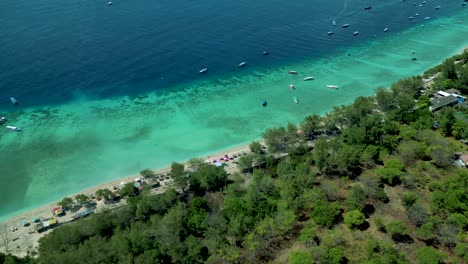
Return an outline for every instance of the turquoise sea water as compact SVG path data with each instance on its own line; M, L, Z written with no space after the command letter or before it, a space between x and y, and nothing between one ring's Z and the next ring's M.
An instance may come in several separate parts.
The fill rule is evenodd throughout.
M398 79L420 73L463 49L468 43L468 12L459 11L450 15L425 22L423 28L420 24L389 34L378 33L361 41L353 40L349 46L341 45L331 49L323 56L315 55L292 58L270 65L251 67L244 71L226 72L206 75L202 78L174 83L166 89L157 89L136 93L130 96L118 95L97 98L85 92L76 91L71 100L52 104L39 104L8 111L9 124L23 128L24 132L16 133L0 130L0 187L0 220L55 200L88 187L133 174L147 167L158 168L168 165L172 161L181 161L226 149L259 138L266 128L282 125L289 121L297 123L309 114L327 112L337 105L351 103L357 96L371 95L378 86L387 86ZM153 78L138 83L142 87L160 86L160 80ZM115 84L120 91L131 90L132 86L127 83ZM338 91L325 88L327 83L341 86ZM305 82L301 79L307 76L314 76L316 80ZM261 107L262 98L268 101L268 107ZM296 70L298 75L289 75L288 70ZM293 102L294 95L301 101L298 105ZM295 84L296 91L289 90L290 84ZM414 56L418 57L417 62L409 60ZM415 50L417 55L411 55L411 50Z

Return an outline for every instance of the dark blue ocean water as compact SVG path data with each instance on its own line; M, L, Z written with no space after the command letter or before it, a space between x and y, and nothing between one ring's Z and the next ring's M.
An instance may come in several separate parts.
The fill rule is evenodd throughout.
M356 42L384 34L382 29L389 27L389 35L414 25L408 18L418 13L414 23L424 24L424 17L436 18L449 15L461 8L461 1L427 0L423 7L417 6L422 2L394 0L387 1L367 0L299 0L295 1L263 0L196 0L135 0L131 1L113 0L113 6L108 6L104 0L37 0L33 1L17 0L1 0L0 5L0 109L13 109L7 98L14 96L25 106L59 104L81 96L96 98L133 94L170 88L176 84L242 70L246 71L289 62L306 57L319 57ZM247 60L247 68L239 69L235 65ZM199 69L209 67L209 72L204 75L198 74ZM352 25L346 29L340 28L345 22ZM272 53L267 56L262 55L264 49ZM351 36L354 31L361 32L357 37ZM328 31L336 32L332 37L327 36ZM331 19L336 19L337 26L333 27ZM372 10L364 10L364 6L372 6ZM442 6L438 11L433 8L438 5Z

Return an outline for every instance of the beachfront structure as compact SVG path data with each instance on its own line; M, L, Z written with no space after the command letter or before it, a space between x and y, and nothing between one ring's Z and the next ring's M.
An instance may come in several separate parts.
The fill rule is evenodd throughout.
M430 108L431 111L437 111L441 109L446 106L452 106L458 103L459 103L459 98L456 97L452 95L451 95L440 98L437 98L432 101Z
M64 214L64 210L63 210L62 206L59 206L52 209L52 211L53 215L56 216L62 216Z

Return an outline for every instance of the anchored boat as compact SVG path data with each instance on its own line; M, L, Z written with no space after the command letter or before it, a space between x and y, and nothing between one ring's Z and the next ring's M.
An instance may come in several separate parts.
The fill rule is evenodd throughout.
M6 126L6 128L11 130L14 131L23 131L19 128L14 126Z

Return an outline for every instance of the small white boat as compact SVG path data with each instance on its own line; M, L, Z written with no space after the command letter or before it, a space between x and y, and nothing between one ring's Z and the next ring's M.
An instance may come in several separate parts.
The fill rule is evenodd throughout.
M335 34L333 33L335 32L330 31L326 34L331 35Z
M7 120L7 118L5 117L0 117L0 124L2 124L6 122Z
M10 97L10 102L11 100L12 104L16 104L14 105L18 104L18 102L16 98L14 97Z
M21 131L21 129L17 127L13 126L6 126L6 128L11 130L14 131Z
M437 10L440 9L440 6L436 6L437 7L433 8Z
M294 71L292 70L287 73L295 75L297 74L297 71Z
M270 53L268 51L264 51L263 54L264 55L268 55Z
M305 76L304 81L313 80L314 80L314 77L312 76L308 76L310 77L306 77Z
M342 25L343 28L345 28L349 27L349 24L346 24Z
M297 104L299 103L299 99L298 101L297 97L293 97L294 102Z
M292 85L289 85L291 90L295 90L295 86L291 84Z
M337 90L339 87L335 85L326 85L327 88L333 89Z
M359 34L359 33L360 32L356 31L352 34L355 36Z
M409 17L409 20L412 20L413 18L413 16Z
M425 17L424 20L429 20L431 18L429 17Z
M384 32L387 32L388 30L388 28L386 28L385 27Z
M417 14L416 12L415 16L419 16L418 12Z
M199 73L206 73L208 69L206 68L204 68L200 70Z
M334 19L332 22L333 26L336 26L336 21Z
M240 62L242 63L238 64L238 67L242 67L246 65L246 62Z
M426 2L427 1L423 1L422 4L425 4Z
M109 6L113 4L112 3L110 0L108 3Z

